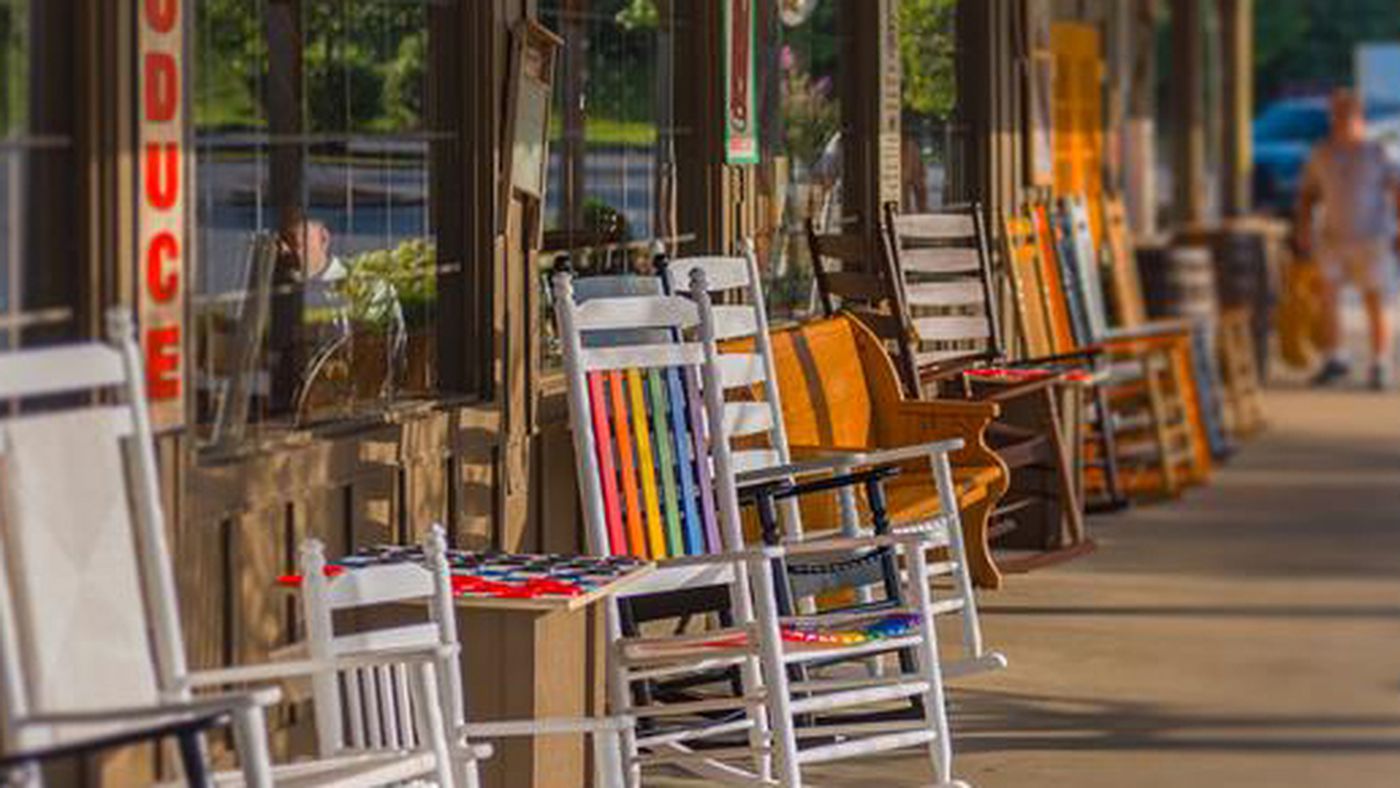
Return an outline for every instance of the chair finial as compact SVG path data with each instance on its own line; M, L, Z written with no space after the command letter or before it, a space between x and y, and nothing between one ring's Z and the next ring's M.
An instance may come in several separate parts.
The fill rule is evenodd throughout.
M446 530L441 523L434 523L429 530L425 542L425 552L430 568L436 570L445 562L447 550Z
M317 539L311 538L303 542L300 550L302 571L306 582L311 582L313 578L318 578L322 576L326 564L324 543Z
M112 307L105 312L105 327L108 341L114 344L119 344L135 340L135 325L130 313L124 307Z

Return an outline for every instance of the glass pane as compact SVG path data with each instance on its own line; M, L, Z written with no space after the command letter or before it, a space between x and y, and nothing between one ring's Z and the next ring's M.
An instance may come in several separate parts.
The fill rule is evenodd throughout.
M12 347L13 323L17 309L19 242L20 223L17 213L22 203L18 193L22 160L20 138L26 126L27 106L27 16L24 0L0 0L0 351Z
M947 203L953 180L948 174L957 167L963 132L954 119L957 102L956 57L956 0L900 0L900 51L902 70L903 149L902 153L903 209L910 212L926 212Z
M0 0L0 350L26 344L70 339L77 322L73 319L75 271L79 260L79 237L63 219L74 204L78 171L71 146L72 108L59 100L37 108L29 100L34 89L56 96L73 95L68 70L58 66L71 56L74 11L69 0L56 0L40 5L30 0ZM41 31L45 39L36 41L36 31ZM36 62L41 55L49 61Z
M266 433L376 412L391 402L437 394L436 292L443 277L460 276L460 268L439 267L430 185L432 170L456 161L455 134L429 115L431 34L438 15L454 4L445 0L304 0L299 17L289 11L295 4L257 2L199 3L195 49L199 68L196 96L199 240L202 264L196 308L200 331L201 419L207 438L228 446L261 430Z
M841 225L841 183L842 173L841 132L842 118L838 84L842 35L839 23L839 3L835 0L819 0L802 11L782 13L776 56L760 61L775 69L779 99L777 125L782 133L764 143L778 162L776 173L786 175L784 202L784 243L774 251L766 271L766 295L771 318L776 322L808 316L814 302L812 265L805 232L806 221L811 220L820 231L837 231Z

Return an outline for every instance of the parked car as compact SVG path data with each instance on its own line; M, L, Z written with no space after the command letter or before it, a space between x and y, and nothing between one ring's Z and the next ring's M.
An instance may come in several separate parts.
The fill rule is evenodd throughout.
M1324 97L1281 99L1270 104L1254 119L1253 130L1255 203L1258 207L1283 213L1291 210L1295 204L1303 168L1314 144L1326 136L1330 126L1328 100ZM1400 104L1373 103L1366 106L1370 135L1383 141L1393 156L1400 156Z

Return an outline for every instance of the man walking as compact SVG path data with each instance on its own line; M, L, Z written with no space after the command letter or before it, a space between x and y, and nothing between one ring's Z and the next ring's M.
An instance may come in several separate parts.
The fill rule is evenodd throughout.
M1340 287L1347 282L1361 290L1368 321L1371 356L1370 385L1378 391L1387 387L1390 334L1386 306L1395 278L1391 253L1396 233L1391 211L1400 210L1400 172L1380 144L1367 139L1362 100L1349 90L1338 90L1331 99L1331 134L1314 148L1303 175L1296 221L1298 252L1305 257L1314 256L1319 266L1324 327L1321 340L1328 359L1312 381L1315 386L1328 386L1349 376L1350 370L1341 346ZM1314 222L1314 212L1321 205L1320 222Z

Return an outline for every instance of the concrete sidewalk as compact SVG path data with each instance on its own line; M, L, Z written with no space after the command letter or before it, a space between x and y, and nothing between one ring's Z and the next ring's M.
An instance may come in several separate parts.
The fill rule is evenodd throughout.
M980 788L1055 786L1119 788L1230 786L1381 788L1400 785L1400 396L1353 392L1273 391L1269 396L1270 431L1250 443L1206 488L1190 491L1181 501L1089 520L1100 551L1073 563L1009 578L1006 591L982 596L988 643L1008 655L1012 666L1002 674L954 682L956 773ZM929 785L932 775L920 753L911 752L831 766L813 784L867 788Z

